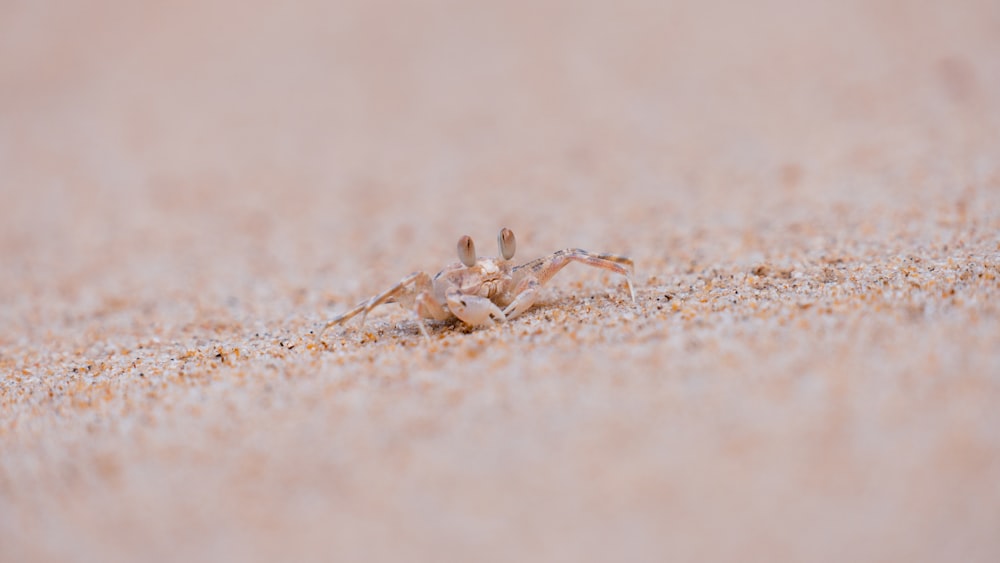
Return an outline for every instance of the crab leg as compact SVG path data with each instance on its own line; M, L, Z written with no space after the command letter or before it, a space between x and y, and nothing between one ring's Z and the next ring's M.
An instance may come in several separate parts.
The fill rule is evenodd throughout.
M363 327L367 316L370 311L381 304L393 302L399 300L405 300L409 301L413 294L424 295L432 290L432 283L429 275L424 272L417 271L405 277L393 287L360 303L353 308L329 320L321 331L320 335L333 325L342 324L361 313L361 326ZM418 319L421 330L425 336L428 336L422 319ZM410 288L411 284L415 287Z
M636 302L631 276L633 261L626 257L603 253L593 253L580 249L565 249L513 268L513 276L517 283L514 300L503 310L508 318L516 317L528 310L534 303L538 295L538 288L549 280L564 267L571 262L579 262L586 265L611 271L624 276L632 301Z

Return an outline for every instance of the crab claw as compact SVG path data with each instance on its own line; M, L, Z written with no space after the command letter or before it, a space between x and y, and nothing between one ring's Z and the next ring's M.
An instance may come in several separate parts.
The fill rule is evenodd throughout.
M477 327L491 326L499 322L506 322L506 316L503 311L487 298L471 295L465 295L455 291L448 295L446 299L450 312L467 324Z

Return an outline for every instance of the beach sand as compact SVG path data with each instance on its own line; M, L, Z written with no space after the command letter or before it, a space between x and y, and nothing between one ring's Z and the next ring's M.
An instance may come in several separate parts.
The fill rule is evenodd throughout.
M16 2L0 12L0 561L708 561L998 561L1000 548L1000 5L993 1L918 2L478 2L141 3L102 0L79 6ZM619 275L572 264L546 285L537 307L505 325L475 330L459 324L431 323L428 343L408 312L392 304L318 335L325 320L420 269L433 273L455 260L455 242L466 233L489 255L503 225L517 233L519 262L572 246L633 257L636 305Z

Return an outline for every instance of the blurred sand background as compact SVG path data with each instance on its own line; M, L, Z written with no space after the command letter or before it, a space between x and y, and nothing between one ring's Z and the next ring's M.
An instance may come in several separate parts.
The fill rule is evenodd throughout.
M0 561L504 560L999 561L1000 548L1000 5L996 1L489 2L26 2L0 3ZM437 324L427 344L406 312L391 306L316 340L310 332L327 318L417 269L435 270L453 261L455 240L469 233L487 254L501 225L517 232L521 261L569 246L626 254L636 259L637 308L616 276L572 265L552 281L537 309L505 326L477 331Z

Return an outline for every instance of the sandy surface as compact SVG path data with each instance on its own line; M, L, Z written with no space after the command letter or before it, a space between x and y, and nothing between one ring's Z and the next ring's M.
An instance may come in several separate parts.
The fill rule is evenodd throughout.
M304 2L284 7L233 2L6 2L0 15L0 561L494 560L998 561L1000 548L1000 4L984 2L771 2ZM508 325L477 331L439 323L425 343L407 313L391 305L316 340L312 332L322 321L416 269L435 270L453 261L457 237L470 233L488 253L500 226L515 229L523 261L569 246L630 255L636 261L636 307L617 276L572 265L549 284L537 308Z

